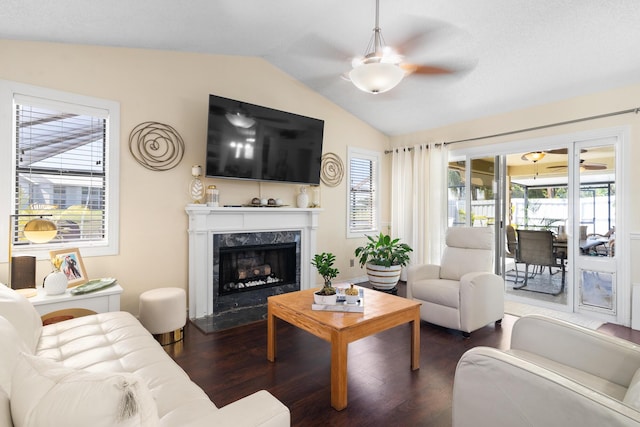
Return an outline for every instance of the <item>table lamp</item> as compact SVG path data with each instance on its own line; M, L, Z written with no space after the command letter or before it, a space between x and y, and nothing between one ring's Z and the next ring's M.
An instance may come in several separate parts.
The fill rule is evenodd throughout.
M57 234L57 227L52 221L43 218L43 215L36 215L19 214L15 215L10 215L9 226L9 235L8 256L9 260L8 273L8 279L10 286L14 289L35 288L35 257L31 256L12 257L13 239L13 218L26 217L38 217L28 221L25 225L22 232L25 239L32 243L46 243L53 239Z

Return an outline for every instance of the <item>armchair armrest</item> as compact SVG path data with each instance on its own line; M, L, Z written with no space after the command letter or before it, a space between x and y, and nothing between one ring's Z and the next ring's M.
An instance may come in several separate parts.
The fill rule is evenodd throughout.
M407 268L407 298L412 299L412 286L416 281L428 279L436 279L440 278L440 266L433 264L421 264L417 265L412 265Z
M576 382L569 378L536 365L516 355L492 348L484 347L476 347L466 352L459 361L455 374L453 390L453 427L473 427L478 426L507 427L523 425L534 426L563 426L574 425L584 427L608 427L640 426L640 412L615 399Z
M208 427L212 426L223 427L290 427L290 413L289 409L266 390L261 390L229 404L219 409L214 408L209 412L188 422L179 423L185 427Z
M472 272L462 276L460 280L460 316L461 330L467 332L472 331L482 326L487 323L487 319L500 320L504 317L504 282L503 278L495 274L486 272Z
M511 350L525 351L580 370L628 388L631 379L636 371L640 366L640 347L630 342L569 323L559 320L537 315L529 315L516 320L512 331Z

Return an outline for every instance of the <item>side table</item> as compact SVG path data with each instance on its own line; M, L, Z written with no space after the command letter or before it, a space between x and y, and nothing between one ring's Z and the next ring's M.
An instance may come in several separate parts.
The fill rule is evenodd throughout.
M91 312L100 313L120 310L120 296L124 289L118 284L101 290L85 294L75 296L70 294L68 289L64 294L50 296L46 294L42 287L37 289L37 295L28 299L34 306L41 316L62 310L81 309Z

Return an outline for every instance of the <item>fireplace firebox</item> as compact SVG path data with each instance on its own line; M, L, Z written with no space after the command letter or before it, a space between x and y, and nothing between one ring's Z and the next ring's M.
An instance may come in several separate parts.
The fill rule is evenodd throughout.
M224 295L296 283L296 242L284 243L224 247L220 248L219 280L218 295Z

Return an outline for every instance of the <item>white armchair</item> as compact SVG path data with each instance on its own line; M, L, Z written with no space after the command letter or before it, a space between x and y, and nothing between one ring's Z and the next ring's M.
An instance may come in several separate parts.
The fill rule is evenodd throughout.
M452 421L453 427L491 426L496 427L528 426L562 427L566 426L603 427L640 426L640 348L633 343L558 320L535 315L519 318L513 325L510 348L505 350L480 346L467 351L458 363L454 379Z
M462 331L467 338L470 333L492 322L500 323L504 314L504 280L493 272L493 253L494 234L492 229L487 227L454 227L448 229L446 236L446 245L440 265L426 264L410 266L407 271L407 298L423 302L420 310L422 320L445 327Z

